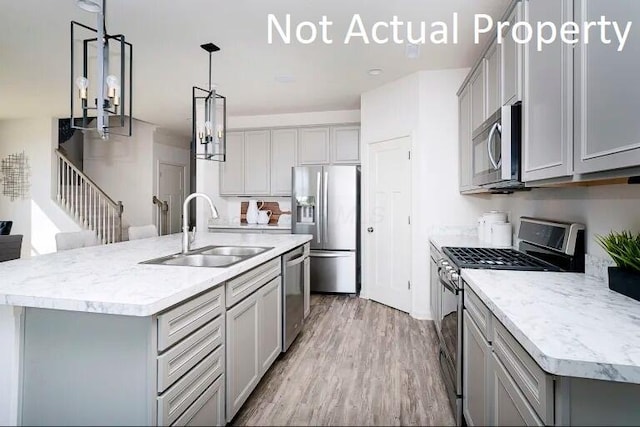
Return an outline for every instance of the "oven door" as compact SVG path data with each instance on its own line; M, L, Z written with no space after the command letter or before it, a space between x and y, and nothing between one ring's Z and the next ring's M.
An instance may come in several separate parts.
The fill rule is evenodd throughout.
M441 289L440 302L440 316L439 320L441 324L440 347L440 362L447 390L453 410L456 415L457 420L461 413L462 379L462 312L463 308L462 303L462 291L459 287L454 285L441 275L440 278Z

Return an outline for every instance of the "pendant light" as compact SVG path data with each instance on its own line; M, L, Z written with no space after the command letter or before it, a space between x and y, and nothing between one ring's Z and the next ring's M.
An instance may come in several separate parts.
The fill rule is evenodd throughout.
M200 46L209 53L209 78L208 89L204 89L194 86L192 90L192 136L194 156L198 159L222 162L226 161L226 97L217 93L216 88L212 83L212 54L221 49L213 43L207 43Z
M87 131L96 131L101 138L107 140L110 134L132 136L132 66L133 46L125 40L124 34L108 35L106 28L106 0L76 0L77 6L85 11L96 15L96 29L71 20L71 127ZM75 54L79 50L79 55Z

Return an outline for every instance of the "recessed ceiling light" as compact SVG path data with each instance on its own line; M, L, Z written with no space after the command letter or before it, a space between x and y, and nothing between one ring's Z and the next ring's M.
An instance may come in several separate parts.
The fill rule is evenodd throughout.
M419 57L420 53L420 46L416 44L407 43L405 50L406 56L410 59L415 59Z
M379 68L373 68L368 70L368 74L371 76L378 76L382 74L383 70Z
M291 83L295 82L295 77L292 75L286 74L282 74L284 75L277 75L275 78L276 81L280 83Z

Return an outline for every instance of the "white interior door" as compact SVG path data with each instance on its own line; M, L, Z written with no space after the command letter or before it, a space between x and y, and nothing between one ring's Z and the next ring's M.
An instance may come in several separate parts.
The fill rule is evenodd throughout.
M370 299L409 313L411 300L410 282L411 266L411 228L410 223L411 201L411 166L410 153L411 141L409 137L405 137L369 145L368 202L366 208L368 212L364 242L368 260L365 285Z
M160 215L158 225L160 234L170 234L180 232L181 228L182 215L181 211L183 202L185 197L184 190L185 167L178 165L160 163L159 168L159 199L168 203L169 209L166 216Z

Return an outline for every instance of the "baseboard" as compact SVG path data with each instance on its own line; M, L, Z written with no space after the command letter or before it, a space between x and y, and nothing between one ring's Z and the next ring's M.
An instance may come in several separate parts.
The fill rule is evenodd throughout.
M432 320L430 312L426 311L411 311L410 314L411 317L417 320Z

